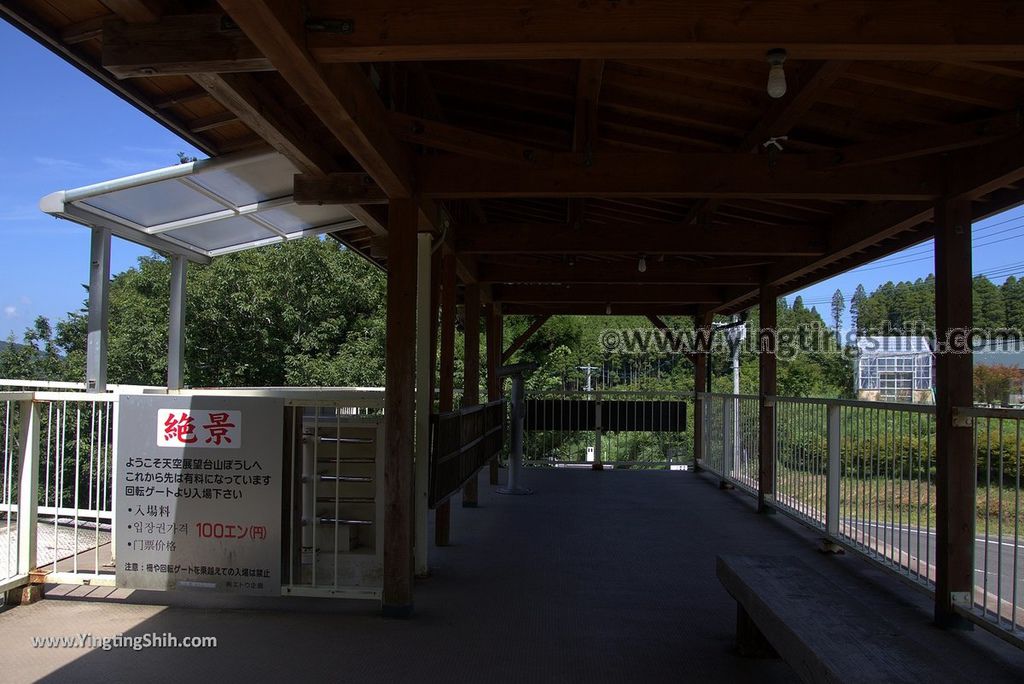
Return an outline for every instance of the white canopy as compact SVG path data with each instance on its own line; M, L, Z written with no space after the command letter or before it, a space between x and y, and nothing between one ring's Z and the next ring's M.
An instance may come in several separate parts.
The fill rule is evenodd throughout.
M216 256L260 246L361 225L342 205L296 205L292 198L293 177L298 171L286 158L275 152L237 155L185 163L71 190L58 191L41 198L40 207L43 212L93 227L107 228L115 235L165 253L183 256L192 261L206 263Z

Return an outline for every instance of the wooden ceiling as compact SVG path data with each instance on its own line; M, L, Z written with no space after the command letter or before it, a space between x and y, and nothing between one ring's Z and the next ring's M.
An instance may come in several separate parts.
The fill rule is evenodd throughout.
M388 197L416 197L423 227L441 234L456 255L463 282L480 282L485 296L518 313L636 313L732 312L752 305L762 283L786 292L931 238L933 206L940 197L970 198L977 219L1024 202L1024 5L1010 1L708 2L443 1L273 2L257 0L33 0L0 4L6 18L211 156L272 147L291 158L304 175L296 178L296 200L346 204L366 225L334 236L384 266ZM785 47L788 93L777 101L766 95L767 49Z

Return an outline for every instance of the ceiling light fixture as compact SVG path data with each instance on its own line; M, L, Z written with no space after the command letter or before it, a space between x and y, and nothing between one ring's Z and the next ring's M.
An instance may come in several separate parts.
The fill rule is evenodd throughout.
M641 255L638 262L638 272L642 273L646 272L647 268L647 264L645 256Z
M783 97L786 93L787 87L785 74L783 65L787 57L787 51L781 47L767 51L766 58L770 66L769 74L767 84L767 92L769 96L775 99Z

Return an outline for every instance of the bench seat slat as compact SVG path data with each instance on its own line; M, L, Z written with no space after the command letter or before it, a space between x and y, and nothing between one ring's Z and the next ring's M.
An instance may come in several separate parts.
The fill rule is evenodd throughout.
M771 644L805 682L934 682L967 681L956 673L939 667L923 645L905 636L896 627L798 558L786 556L730 556L718 556L717 574L724 587L745 610Z

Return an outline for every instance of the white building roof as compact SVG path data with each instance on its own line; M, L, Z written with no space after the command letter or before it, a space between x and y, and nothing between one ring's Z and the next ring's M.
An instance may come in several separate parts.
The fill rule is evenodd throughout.
M181 255L204 264L219 255L361 225L342 205L296 205L292 198L293 177L298 171L286 158L275 152L268 153L229 156L180 164L71 190L57 191L42 198L39 208L46 213L90 226L109 228L115 235L165 253Z

